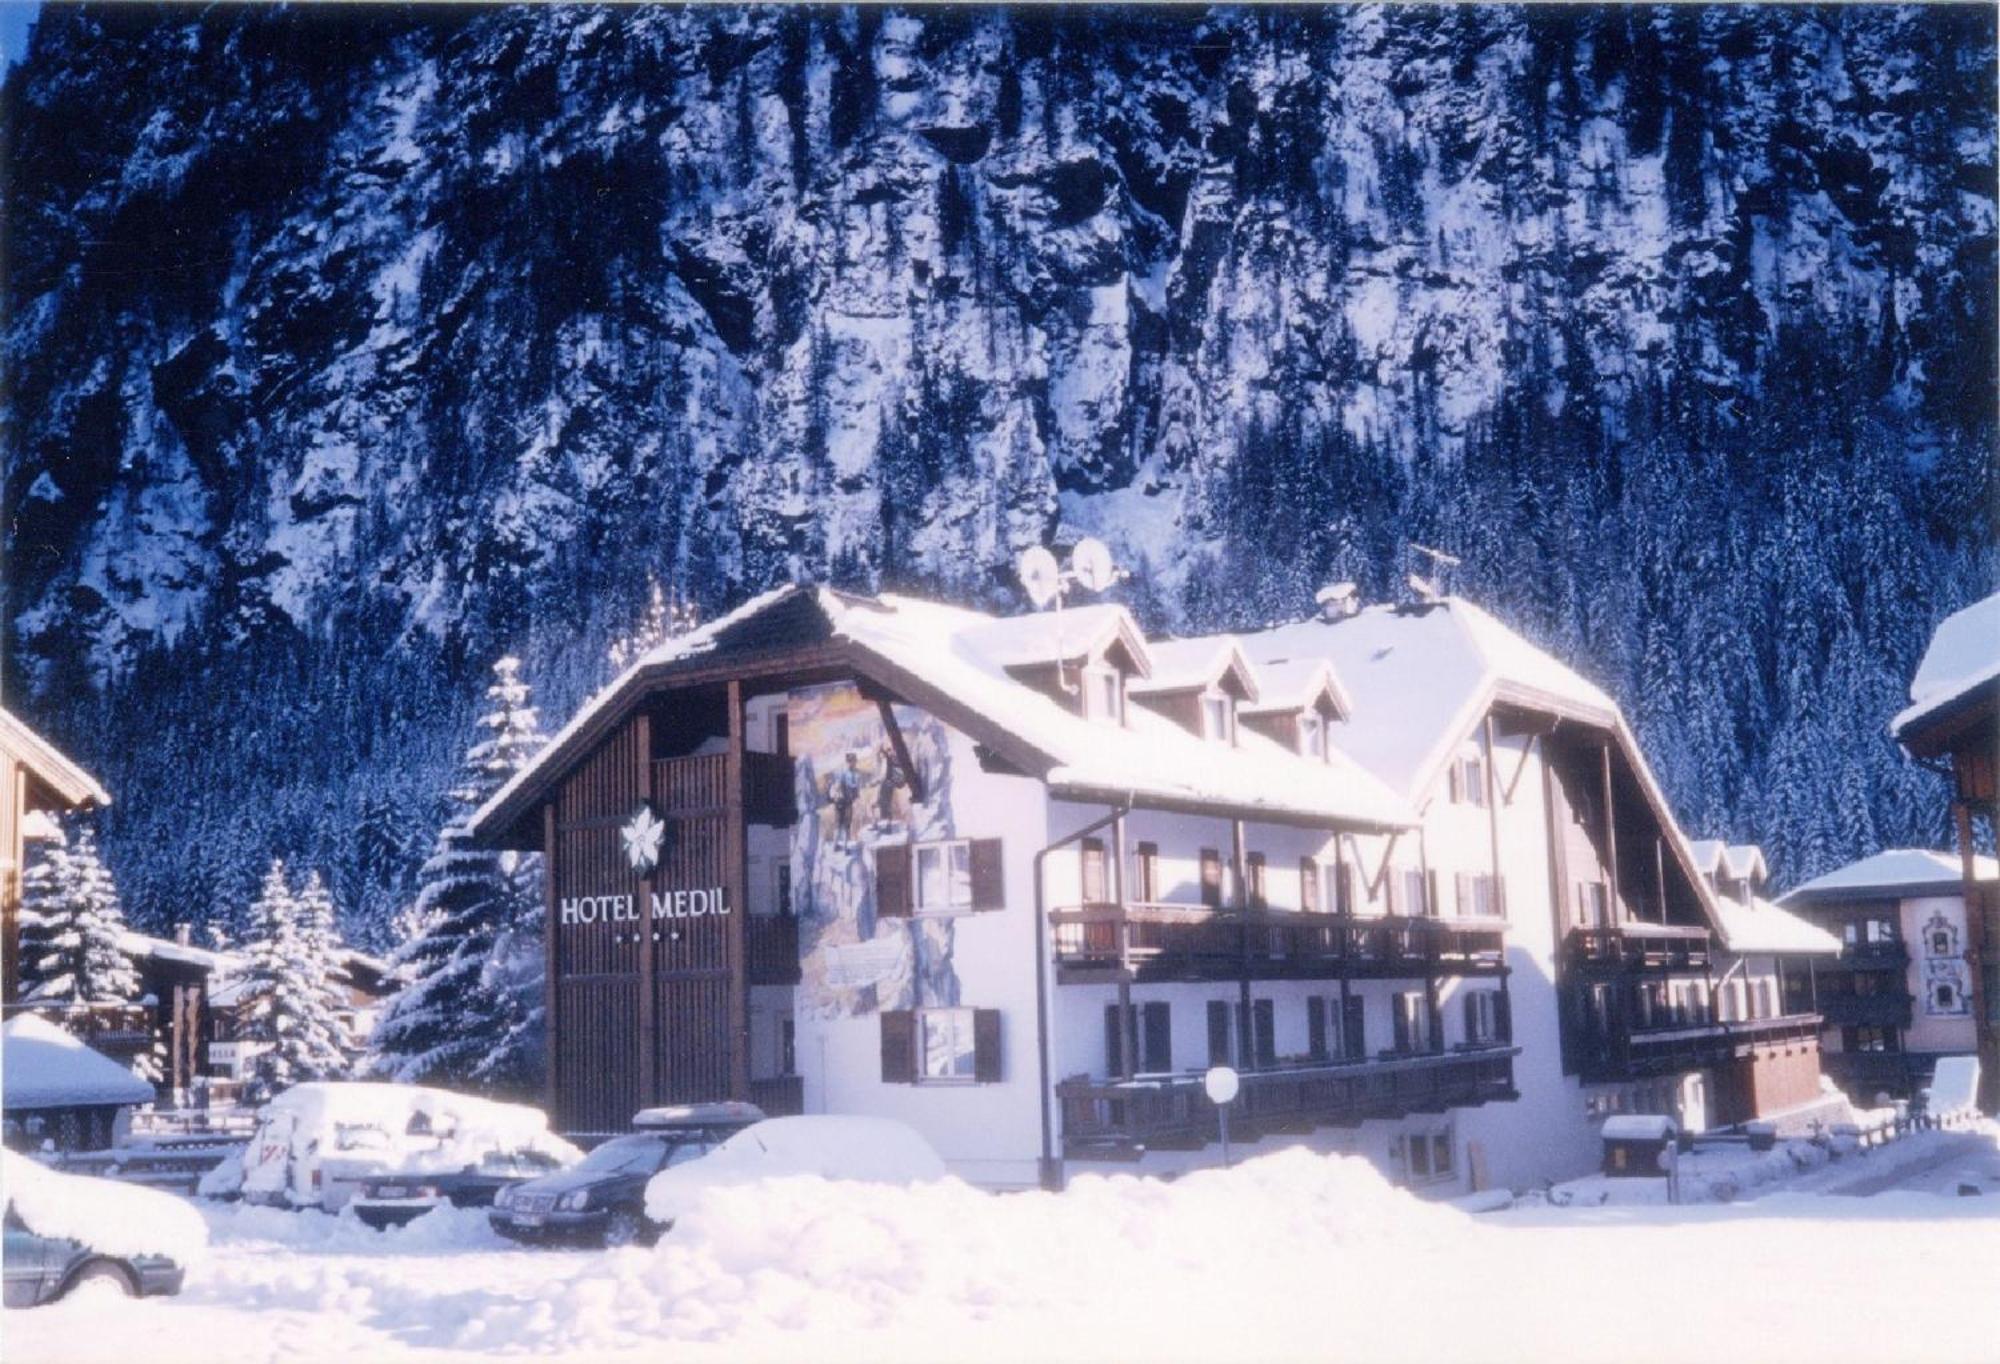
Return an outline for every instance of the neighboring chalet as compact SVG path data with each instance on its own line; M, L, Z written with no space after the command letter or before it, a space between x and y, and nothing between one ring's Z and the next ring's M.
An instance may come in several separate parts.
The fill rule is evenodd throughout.
M921 1129L958 1173L987 1185L1019 1185L1109 1165L1166 1172L1217 1159L1217 1122L1200 1076L1224 1062L1243 1074L1231 1135L1363 1152L1406 1182L1448 1192L1581 1174L1598 1164L1597 1116L1620 1111L1669 1112L1696 1125L1767 1115L1817 1096L1793 1058L1817 1053L1818 1018L1770 1009L1727 1021L1696 1012L1727 947L1721 909L1611 699L1465 601L1382 607L1241 636L1149 642L1123 608L1099 603L1006 620L911 598L796 587L775 590L645 656L597 696L473 818L481 842L544 852L548 872L549 1112L567 1133L622 1130L639 1107L747 1097L780 1109L894 1116Z
M12 713L0 708L0 810L0 1003L13 1004L19 996L21 878L24 867L24 845L33 816L108 806L111 797L93 777L45 741Z
M2000 895L1977 874L1975 820L1985 818L1989 840L2000 832L2000 594L1992 595L1950 616L1939 625L1910 686L1912 705L1894 718L1890 729L1921 764L1947 764L1944 773L1952 783L1951 809L1959 857L1963 901L1967 911L1965 957L1970 973L1970 1008L1981 1065L1981 1107L1990 1112L2000 1106Z
M1871 1104L1878 1093L1908 1099L1927 1084L1940 1056L1973 1054L1978 1043L1972 1008L1972 974L1967 956L1969 918L1959 860L1944 852L1904 849L1883 851L1801 885L1784 897L1785 905L1834 934L1843 945L1837 962L1817 974L1825 1071L1859 1102ZM1978 884L1990 896L1999 872L1992 857L1974 858Z
M122 1111L153 1100L153 1087L117 1061L103 1055L44 1017L25 1013L10 1018L0 1029L0 1083L4 1083L4 1138L6 1146L22 1150L40 1150L46 1142L61 1151L101 1149L111 1145Z

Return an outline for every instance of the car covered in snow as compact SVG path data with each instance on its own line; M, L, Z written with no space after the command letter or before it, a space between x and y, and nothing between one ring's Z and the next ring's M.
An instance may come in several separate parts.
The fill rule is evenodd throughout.
M358 1220L379 1229L404 1225L437 1207L490 1208L500 1192L529 1180L552 1174L572 1163L540 1149L494 1149L461 1169L428 1172L408 1171L366 1178L350 1203Z
M4 1269L4 1303L9 1308L33 1306L54 1301L74 1291L101 1286L132 1297L179 1293L188 1265L206 1248L206 1224L192 1205L173 1195L132 1185L52 1171L14 1152L0 1154L0 1177L4 1177L4 1247L0 1249L0 1269Z
M494 1229L508 1238L529 1243L575 1243L620 1246L651 1241L656 1233L644 1214L647 1181L662 1170L677 1167L710 1154L734 1135L764 1121L762 1110L743 1102L719 1102L642 1110L633 1120L634 1131L601 1143L572 1168L499 1191L488 1218Z
M874 1117L813 1115L770 1119L740 1131L702 1159L666 1168L647 1183L645 1214L657 1232L667 1230L710 1189L788 1176L811 1176L825 1179L896 1185L923 1183L945 1178L949 1174L941 1158L921 1135L902 1123Z
M259 1112L257 1126L246 1148L206 1175L198 1187L203 1195L285 1207L339 1211L369 1180L408 1175L415 1184L424 1176L460 1172L496 1152L538 1152L566 1165L581 1157L575 1147L548 1131L545 1115L533 1107L492 1101L425 1086L364 1082L312 1082L291 1087L271 1100Z

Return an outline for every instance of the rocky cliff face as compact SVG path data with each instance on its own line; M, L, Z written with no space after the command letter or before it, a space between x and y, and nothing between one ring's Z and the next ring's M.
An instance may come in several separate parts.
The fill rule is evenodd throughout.
M1804 871L1873 837L1928 835L1926 794L1880 734L1929 624L1990 577L1995 282L1994 19L1985 9L1609 8L1029 12L834 10L189 11L50 7L6 89L8 678L121 792L110 845L147 914L200 918L273 851L336 865L349 912L372 923L403 893L482 660L521 650L557 716L601 674L602 647L658 574L712 608L790 576L930 587L1009 606L1011 560L1027 544L1098 532L1137 570L1130 596L1155 626L1242 624L1296 611L1329 575L1391 589L1409 538L1446 539L1469 560L1456 583L1577 658L1635 708L1692 823L1771 842L1783 867ZM229 786L198 801L203 850L168 855L162 814L194 771ZM1835 816L1817 812L1824 747L1857 751L1861 782Z

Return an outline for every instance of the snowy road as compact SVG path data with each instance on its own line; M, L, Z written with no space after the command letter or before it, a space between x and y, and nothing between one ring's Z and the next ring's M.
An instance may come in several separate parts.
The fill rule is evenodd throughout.
M792 1181L720 1197L654 1251L529 1252L497 1242L476 1213L435 1214L400 1232L374 1233L346 1219L211 1207L212 1253L178 1301L69 1303L5 1316L6 1356L12 1361L466 1360L496 1356L639 1360L1201 1360L1533 1361L1618 1359L1619 1364L1737 1357L1749 1338L1760 1362L2000 1361L2000 1298L1990 1287L2000 1255L2000 1197L1960 1198L1900 1190L1868 1198L1785 1195L1730 1206L1543 1208L1476 1219L1407 1197L1355 1161L1287 1153L1174 1183L1084 1179L1065 1195L988 1196L952 1183L901 1191ZM1856 1303L1950 1301L1914 1334L1907 1313L1855 1310ZM1904 1174L1915 1185L1944 1179L1955 1164Z

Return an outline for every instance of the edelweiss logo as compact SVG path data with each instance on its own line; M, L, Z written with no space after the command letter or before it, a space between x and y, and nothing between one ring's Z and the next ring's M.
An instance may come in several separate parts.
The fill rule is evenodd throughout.
M650 806L642 803L631 815L621 830L621 838L628 861L635 872L641 875L649 874L658 863L666 829L663 822Z

